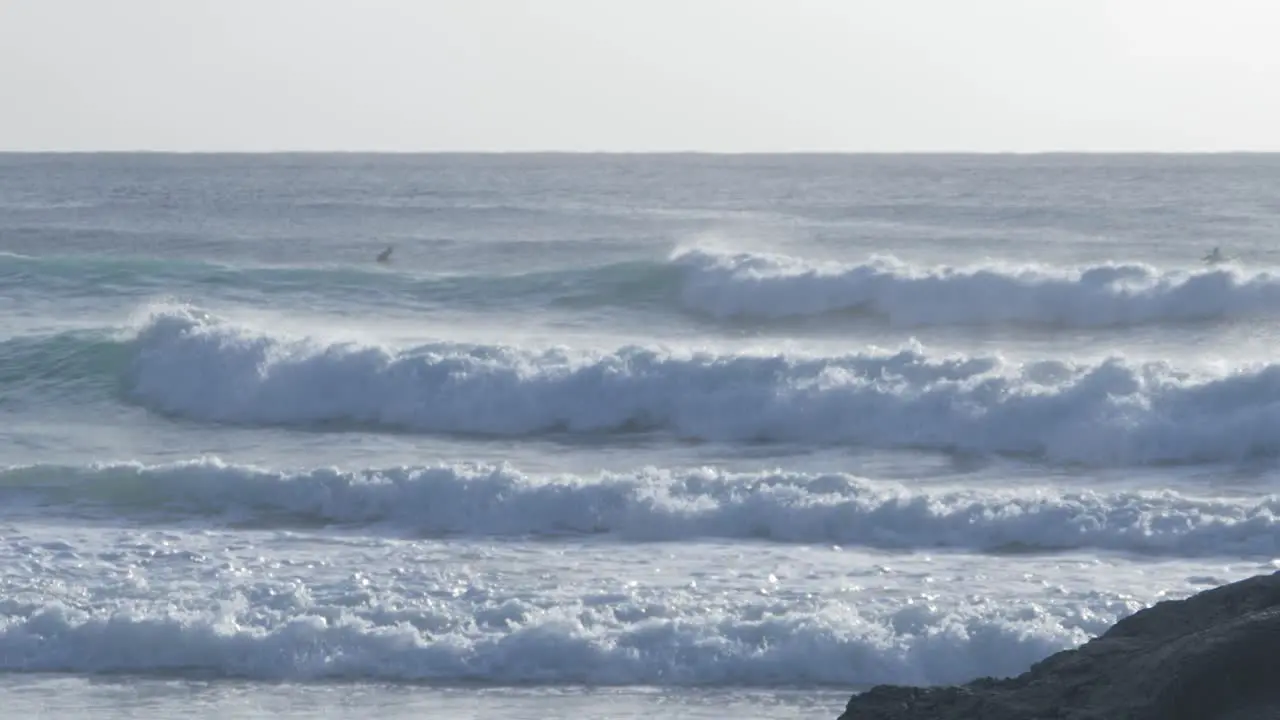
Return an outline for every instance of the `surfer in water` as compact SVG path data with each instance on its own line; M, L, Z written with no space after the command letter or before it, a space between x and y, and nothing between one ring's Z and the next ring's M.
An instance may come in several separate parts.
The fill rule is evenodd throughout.
M389 262L393 250L393 246L389 246L377 255L376 260L379 263L385 263Z
M1218 264L1226 261L1227 259L1221 252L1219 247L1214 247L1213 250L1202 259L1206 264Z

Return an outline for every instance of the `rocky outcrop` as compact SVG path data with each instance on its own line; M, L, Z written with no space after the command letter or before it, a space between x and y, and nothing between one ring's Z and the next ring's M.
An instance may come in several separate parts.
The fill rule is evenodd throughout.
M1028 672L1011 679L979 679L963 686L925 688L878 686L851 699L839 720L1042 720L1247 720L1280 718L1280 575L1259 576L1210 590L1183 600L1162 602L1119 621L1109 631L1076 649L1060 652L1034 665Z

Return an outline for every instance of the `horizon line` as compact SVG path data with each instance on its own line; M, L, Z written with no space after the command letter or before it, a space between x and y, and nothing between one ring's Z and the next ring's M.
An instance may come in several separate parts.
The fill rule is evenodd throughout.
M215 150L137 149L0 149L0 155L361 155L416 156L438 155L583 156L875 156L1131 156L1270 155L1280 154L1280 149L1267 150L1245 149L1221 150L999 150L754 150L748 151L702 150L432 150L337 149Z

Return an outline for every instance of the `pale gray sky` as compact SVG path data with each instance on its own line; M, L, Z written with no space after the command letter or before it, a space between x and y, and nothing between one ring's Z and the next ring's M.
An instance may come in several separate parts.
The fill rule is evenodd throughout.
M1280 1L1253 0L3 0L0 8L0 148L14 150L596 150L811 151L1280 150Z

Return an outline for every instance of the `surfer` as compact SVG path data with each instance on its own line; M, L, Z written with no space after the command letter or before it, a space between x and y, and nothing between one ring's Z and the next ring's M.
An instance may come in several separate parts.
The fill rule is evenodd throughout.
M1217 264L1226 261L1227 258L1222 254L1219 247L1214 247L1212 251L1203 258L1203 262L1210 264Z
M389 246L377 255L376 261L380 263L384 263L388 262L393 251L393 246Z

